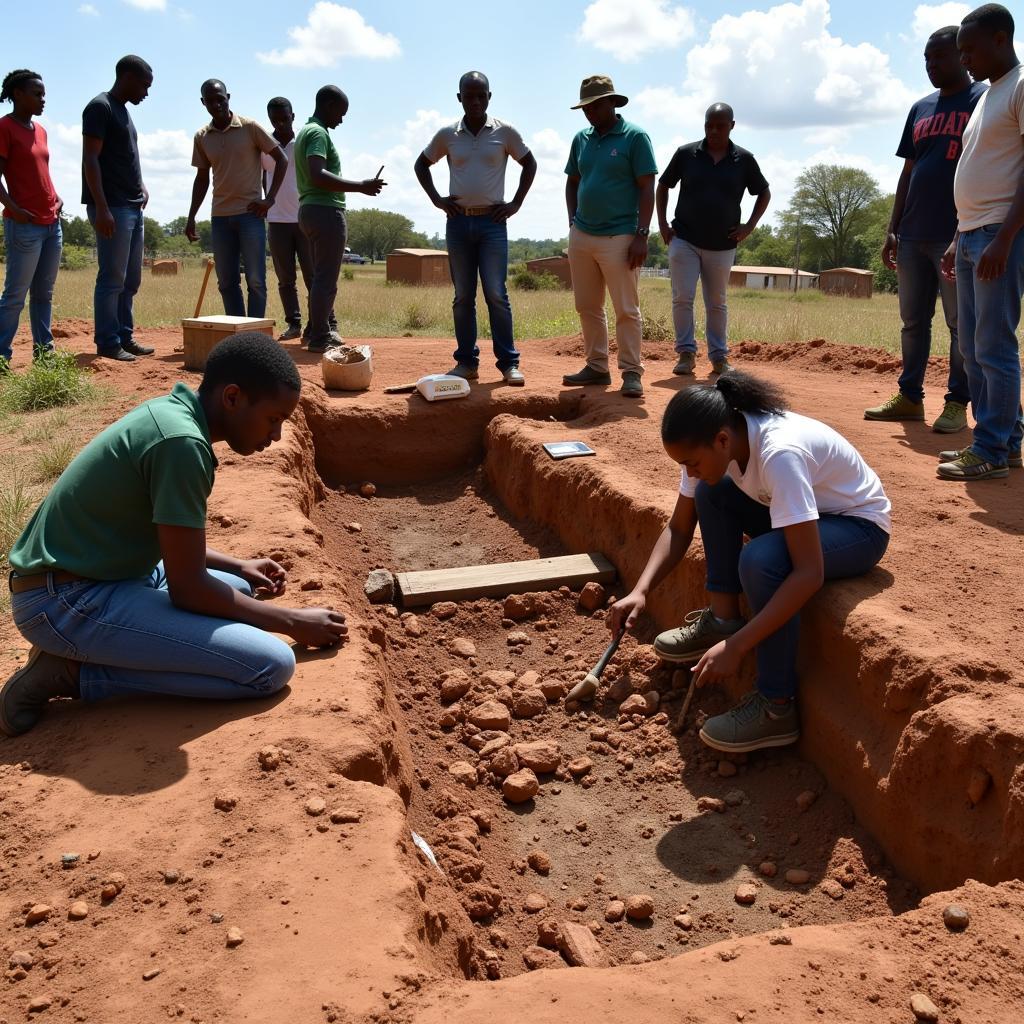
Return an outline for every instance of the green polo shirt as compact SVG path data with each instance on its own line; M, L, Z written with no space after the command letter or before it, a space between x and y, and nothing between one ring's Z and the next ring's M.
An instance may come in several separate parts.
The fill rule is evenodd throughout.
M9 562L20 575L60 569L99 581L137 578L149 574L161 559L157 527L164 524L204 530L208 497L213 487L216 464L205 416L196 393L178 382L171 393L137 407L100 433L76 456L51 489L10 552Z
M294 151L296 168L296 182L299 196L300 206L306 205L329 206L345 209L346 201L344 193L325 190L314 187L311 180L308 160L309 156L319 156L325 159L327 171L340 176L341 171L340 158L326 127L314 114L300 130L295 141Z
M639 195L636 178L658 173L651 140L646 132L617 115L615 126L603 136L592 126L577 133L572 143L565 173L570 176L579 178L578 203L574 226L589 234L604 236L635 233L638 227Z

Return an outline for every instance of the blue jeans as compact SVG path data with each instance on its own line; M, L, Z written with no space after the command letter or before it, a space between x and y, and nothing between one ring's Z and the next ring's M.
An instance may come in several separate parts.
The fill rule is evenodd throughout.
M164 694L207 699L235 699L267 696L284 687L294 673L295 661L291 647L272 634L243 623L199 615L176 608L171 601L162 564L148 577L110 582L78 581L55 586L51 576L46 586L12 595L12 611L15 625L27 640L49 653L81 663L80 686L82 698L89 701L140 693ZM210 574L243 593L252 594L248 583L235 575L210 570Z
M744 594L754 614L763 609L793 569L783 530L772 528L769 509L744 493L727 477L714 486L702 482L696 487L695 502L707 567L707 591L715 593ZM840 515L822 515L817 522L824 562L825 580L864 575L881 560L889 544L889 536L882 528L866 519ZM796 667L799 633L798 614L759 644L756 650L758 690L767 698L792 698L798 693ZM752 539L743 543L744 533Z
M213 252L218 285L226 315L265 318L267 298L266 275L266 221L255 214L245 213L231 216L215 216L211 218ZM240 284L241 265L244 265L248 296L248 310L244 302Z
M54 349L51 328L53 290L59 267L62 247L62 230L59 220L51 225L21 224L10 218L3 218L6 255L6 274L5 285L0 301L0 359L11 362L13 342L25 300L29 295L29 312L34 354Z
M957 290L956 284L941 275L940 260L948 245L940 242L900 240L897 251L896 265L900 314L902 321L901 343L903 368L898 384L900 392L912 401L920 403L924 398L924 380L931 348L931 330L937 296L941 296L944 317L950 336L949 371L945 400L967 405L970 397L967 375L958 341L957 318Z
M460 365L476 368L478 364L476 293L479 276L488 310L496 367L501 371L519 365L520 357L513 340L513 321L506 285L508 254L507 229L505 223L496 223L487 215L470 216L460 213L447 219L446 236L450 269L455 291L453 314L457 347L453 356Z
M698 248L679 238L673 238L669 246L670 271L672 292L672 307L676 352L681 354L685 352L697 353L693 309L698 279L701 283L706 315L706 333L709 359L714 363L727 358L727 287L736 249L718 251Z
M114 235L109 239L96 235L98 269L94 297L94 327L96 348L101 353L110 355L134 339L133 300L141 284L144 243L144 218L141 206L110 207L115 223ZM86 207L89 221L95 228L95 207L90 205Z
M1004 273L996 280L982 281L976 277L976 267L982 253L1002 225L994 224L961 233L957 247L956 270L960 348L965 362L976 424L970 450L984 459L1000 465L1006 465L1009 452L1019 453L1024 436L1024 423L1020 401L1021 371L1016 331L1021 315L1021 296L1024 291L1024 232L1018 233L1012 244Z

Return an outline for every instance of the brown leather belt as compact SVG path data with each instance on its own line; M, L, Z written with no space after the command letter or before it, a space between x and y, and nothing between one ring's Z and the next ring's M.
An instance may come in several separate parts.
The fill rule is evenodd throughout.
M495 206L491 206L462 208L461 212L465 215L470 216L481 216L490 214L494 210Z
M54 586L87 580L87 578L73 573L61 570L19 576L12 571L9 577L9 590L14 594L44 587L48 585L48 578L52 577Z

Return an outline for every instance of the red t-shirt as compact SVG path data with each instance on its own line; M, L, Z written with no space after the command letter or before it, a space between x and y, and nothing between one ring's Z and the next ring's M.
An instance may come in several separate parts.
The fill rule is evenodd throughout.
M8 193L17 204L31 214L34 224L49 225L57 221L59 200L49 173L49 155L46 130L36 121L31 130L8 115L0 118L0 157L6 161L3 175ZM5 208L3 217L11 217Z

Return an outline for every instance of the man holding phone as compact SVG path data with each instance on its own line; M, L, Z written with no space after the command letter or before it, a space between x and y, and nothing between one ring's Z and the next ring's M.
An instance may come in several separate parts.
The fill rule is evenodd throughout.
M299 225L311 244L313 275L309 298L308 351L322 353L330 347L342 344L343 340L330 324L347 237L345 193L354 192L377 196L386 183L380 177L383 167L375 178L361 181L347 181L340 177L340 158L328 132L341 124L349 109L349 99L338 86L326 85L317 92L314 113L300 131L295 142L296 181L299 195Z

